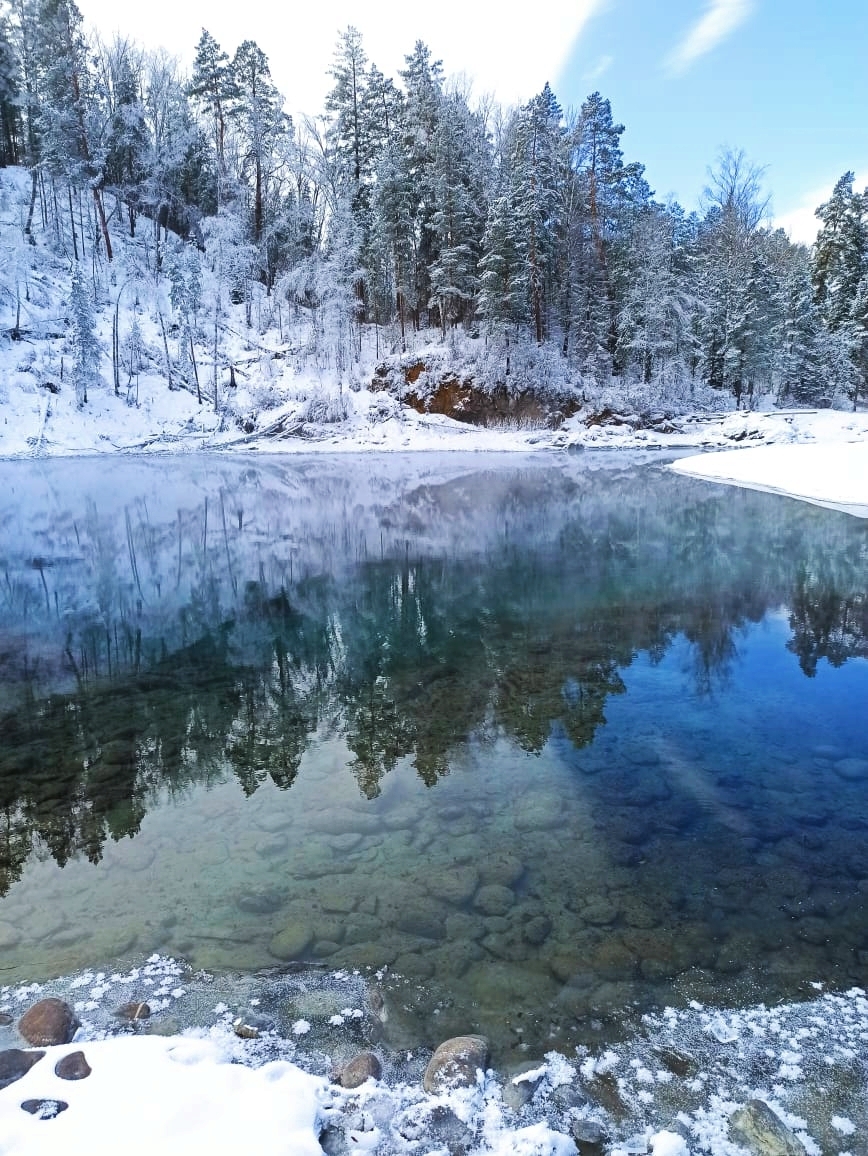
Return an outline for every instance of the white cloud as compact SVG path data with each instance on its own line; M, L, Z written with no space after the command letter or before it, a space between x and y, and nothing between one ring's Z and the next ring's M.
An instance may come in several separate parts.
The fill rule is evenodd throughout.
M836 182L841 175L840 173L822 185L817 185L807 192L785 212L774 214L773 225L784 229L792 241L809 245L815 241L819 229L820 223L814 214L817 207L829 200ZM860 190L868 186L868 167L855 173L854 189Z
M709 52L747 20L753 9L753 0L709 0L706 11L691 28L667 60L667 69L672 74L679 74L687 70L696 60Z
M109 37L116 29L147 47L165 47L189 68L203 25L231 55L242 39L254 39L268 55L276 84L285 95L287 110L319 113L332 82L328 74L338 33L352 23L360 30L367 55L385 74L394 76L419 38L428 45L435 59L442 59L447 75L462 72L473 79L476 94L492 93L504 103L522 102L539 92L546 81L555 82L589 19L604 6L605 0L553 0L546 8L544 20L519 20L493 16L491 6L458 0L442 0L438 5L360 5L354 0L322 0L302 6L262 2L246 5L220 0L208 4L158 0L124 6L120 15L116 0L78 0L87 24Z

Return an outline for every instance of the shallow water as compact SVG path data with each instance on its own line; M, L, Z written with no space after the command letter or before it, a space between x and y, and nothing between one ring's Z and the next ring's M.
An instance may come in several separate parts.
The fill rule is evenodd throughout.
M868 953L868 526L859 520L773 496L690 482L647 462L589 455L585 458L343 459L337 462L210 458L0 464L0 808L0 933L5 981L46 976L155 949L180 954L198 968L247 971L297 960L390 970L393 1043L480 1026L503 1054L591 1032L612 1007L800 994L806 982L863 983Z

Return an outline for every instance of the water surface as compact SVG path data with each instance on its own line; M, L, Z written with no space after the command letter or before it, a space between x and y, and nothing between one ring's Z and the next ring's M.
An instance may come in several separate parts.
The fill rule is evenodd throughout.
M865 522L775 496L708 485L668 474L653 461L591 455L581 457L294 459L213 457L0 463L0 931L5 981L46 976L154 949L182 954L196 967L247 971L299 959L341 967L388 967L406 986L407 1036L481 1026L504 1052L583 1033L613 1006L797 995L809 979L837 985L863 982L868 950L868 660L868 527Z

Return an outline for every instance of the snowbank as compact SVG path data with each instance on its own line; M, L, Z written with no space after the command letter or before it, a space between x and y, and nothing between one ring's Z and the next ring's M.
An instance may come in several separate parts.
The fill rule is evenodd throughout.
M323 1156L318 1139L321 1108L328 1097L328 1084L286 1061L272 1061L255 1070L234 1062L227 1045L219 1038L130 1036L45 1049L46 1055L22 1079L0 1093L0 1147L6 1156L37 1156L62 1152L109 1156L119 1153L177 1156L223 1152L292 1153L296 1156ZM91 1077L73 1082L55 1076L55 1065L63 1056L82 1049L92 1070ZM59 1101L70 1106L52 1119L26 1113L19 1104L30 1099Z
M680 473L699 478L782 494L846 512L859 517L868 518L868 435L863 433L861 441L845 441L838 437L812 444L771 445L729 452L719 452L685 458L671 464L670 468Z

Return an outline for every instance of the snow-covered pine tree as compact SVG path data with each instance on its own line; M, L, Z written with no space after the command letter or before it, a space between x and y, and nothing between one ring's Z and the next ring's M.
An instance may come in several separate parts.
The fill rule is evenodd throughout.
M855 410L859 399L868 389L868 188L860 194L853 190L853 172L847 172L836 183L831 199L815 211L822 224L813 249L812 272L816 298L830 332L837 337L839 346L846 350L853 367L846 389Z
M232 62L233 93L229 113L239 139L240 181L252 183L253 218L252 223L252 240L257 247L262 244L267 225L265 217L270 183L278 166L277 149L281 135L291 131L291 122L282 111L282 98L272 83L267 56L254 41L246 40L238 47Z
M69 340L72 368L72 378L78 407L82 407L88 402L88 389L97 383L99 376L99 365L101 352L95 328L95 319L93 303L79 263L73 265L70 302L70 321Z
M520 254L525 264L530 313L537 343L541 343L548 330L547 306L549 301L558 227L557 213L561 172L562 111L550 87L549 84L521 110L516 126L511 171L511 198L516 216L515 235Z
M192 96L210 122L218 173L221 178L225 176L226 127L228 106L234 96L235 88L228 56L209 32L203 28L196 50L192 74L187 90L188 95ZM218 198L221 191L218 179Z
M453 93L443 97L439 118L432 143L431 182L435 208L428 225L436 240L434 259L429 270L431 289L429 307L436 306L444 337L449 324L456 325L472 312L470 308L478 288L478 265L485 219L484 183L485 166L479 145L482 132L461 94Z

